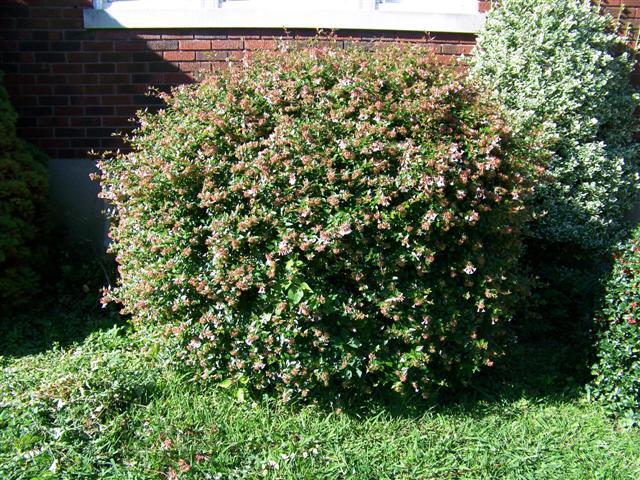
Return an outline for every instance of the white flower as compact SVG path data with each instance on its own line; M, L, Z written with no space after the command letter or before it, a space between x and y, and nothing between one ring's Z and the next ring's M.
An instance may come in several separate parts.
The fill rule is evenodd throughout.
M292 251L292 247L290 246L286 240L283 240L279 242L278 246L280 255L285 255L291 252Z
M373 143L371 149L374 152L378 152L383 150L384 146L383 142L377 141Z
M479 215L477 211L476 213L474 210L474 212L466 217L466 220L472 223L474 223L479 219Z
M463 271L467 274L470 275L471 275L476 272L477 269L475 267L471 262L467 262L467 263Z

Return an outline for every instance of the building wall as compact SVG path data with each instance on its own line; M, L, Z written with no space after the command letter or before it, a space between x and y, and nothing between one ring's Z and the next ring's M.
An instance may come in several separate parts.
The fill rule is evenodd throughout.
M121 147L121 142L111 134L131 128L130 119L138 109L158 106L158 100L146 95L150 85L166 91L170 86L194 81L199 75L209 73L225 66L227 60L236 61L255 50L275 48L277 41L286 34L278 30L106 30L86 30L83 24L83 9L91 7L91 0L2 0L0 7L0 69L5 72L5 84L18 111L20 134L42 148L53 158L86 158L88 150L101 150ZM434 33L430 34L386 31L338 31L338 43L378 40L401 40L429 45L441 58L471 53L475 38L469 34ZM623 3L622 17L637 23L640 19L640 0L604 0L603 4L617 16ZM289 41L316 36L316 31L289 31ZM479 1L479 11L487 10L490 2Z
M282 31L258 29L86 30L83 23L83 9L91 7L91 0L0 0L0 68L5 74L4 82L19 116L19 134L41 148L53 159L50 164L53 204L61 221L76 237L87 232L102 232L100 206L96 199L97 187L89 182L88 175L95 163L87 160L89 151L109 150L124 147L115 133L125 132L133 126L131 119L140 108L158 108L159 100L147 94L150 85L166 92L171 86L196 81L199 76L225 67L227 61L237 61L257 50L276 48L278 41L296 41L317 36L313 30ZM334 35L338 43L402 40L427 45L442 59L470 53L475 40L472 34L438 33L433 34L386 31L339 31ZM616 16L621 11L623 16L635 22L640 20L640 0L603 0ZM479 11L487 11L490 1L478 1ZM622 1L627 6L620 11Z
M111 134L131 127L129 120L139 108L158 106L158 100L146 95L150 85L166 91L170 86L194 81L199 75L224 68L227 60L236 61L256 50L275 48L278 40L286 32L278 30L126 30L85 30L83 24L83 8L91 8L90 0L7 0L0 16L0 69L5 71L5 84L20 115L20 134L42 148L53 158L78 158L87 156L87 151L118 148L122 143ZM447 57L471 52L474 41L474 35L377 31L341 31L337 33L337 43L379 40L402 40L430 45L438 56ZM288 31L290 41L313 37L316 31ZM479 8L486 8L486 2L479 2Z

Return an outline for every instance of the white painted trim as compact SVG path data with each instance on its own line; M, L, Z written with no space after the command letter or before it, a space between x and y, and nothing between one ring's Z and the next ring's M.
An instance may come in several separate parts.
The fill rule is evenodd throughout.
M104 10L84 9L85 28L91 29L164 28L279 28L379 30L433 32L476 33L484 23L484 14L436 13L418 13L375 11L352 11L348 12L324 11L278 11L261 9L235 11L231 9L126 9L121 8Z

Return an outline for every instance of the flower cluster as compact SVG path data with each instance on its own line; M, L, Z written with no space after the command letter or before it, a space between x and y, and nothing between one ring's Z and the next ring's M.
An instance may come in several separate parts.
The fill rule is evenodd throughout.
M437 64L424 48L393 45L366 50L318 47L258 55L249 63L220 72L199 85L180 87L165 97L168 107L157 114L140 114L141 126L129 140L133 151L101 161L102 195L111 206L111 236L120 271L119 285L105 296L121 303L137 322L161 324L180 346L175 357L197 368L200 377L215 381L237 380L256 390L276 390L284 399L378 388L428 396L441 387L466 381L484 365L490 365L501 353L505 331L518 290L517 260L521 250L521 231L529 216L526 206L538 168L528 154L527 146L514 137L496 109L462 72Z
M615 266L608 283L603 307L598 317L600 332L597 348L598 362L592 369L595 376L594 389L596 397L603 401L610 412L620 416L628 424L640 425L640 248L640 228L636 228L632 238L614 255Z
M551 154L546 180L537 188L536 205L537 220L533 230L535 236L546 241L567 243L589 249L605 250L624 236L624 216L635 200L640 184L638 177L640 153L634 136L637 129L636 111L640 100L630 80L635 67L635 52L627 47L625 35L618 35L619 26L609 15L603 14L588 0L502 0L488 14L485 27L479 35L473 59L473 74L492 88L505 105L515 130L524 133L541 130Z

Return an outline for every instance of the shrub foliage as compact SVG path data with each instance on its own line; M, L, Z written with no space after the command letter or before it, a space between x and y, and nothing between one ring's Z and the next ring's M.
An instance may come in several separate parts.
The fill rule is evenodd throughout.
M601 249L614 244L621 236L624 213L631 205L638 190L638 147L632 138L638 126L633 113L638 105L638 97L629 80L636 61L611 17L600 13L588 0L503 0L488 13L486 26L479 36L473 62L474 73L496 91L509 112L515 129L524 133L541 127L553 155L549 167L549 179L537 188L537 212L540 220L535 223L534 233L539 238L555 242L566 242L590 249Z
M201 368L201 376L218 381L242 381L257 390L277 390L284 398L378 388L429 395L439 387L465 381L483 365L490 365L499 356L518 281L516 266L521 247L520 234L528 215L525 205L535 171L524 147L478 89L452 68L437 66L425 50L417 47L377 47L372 50L317 48L261 55L245 66L231 67L197 86L180 87L165 97L168 107L157 114L140 114L141 126L129 140L133 151L101 161L102 196L111 204L113 249L119 262L120 282L105 298L121 302L140 324L161 323L179 343L178 357Z
M16 137L16 114L10 103L6 90L0 83L0 311L23 303L33 296L40 282L40 274L46 251L44 236L46 221L47 184L46 159L38 150Z
M598 318L602 330L597 347L598 360L594 368L596 396L604 402L611 412L622 417L626 423L640 425L640 228L636 228L632 237L616 255L616 264L607 286L604 306Z

